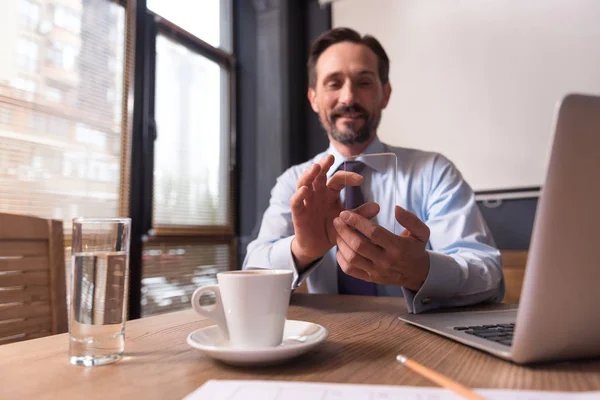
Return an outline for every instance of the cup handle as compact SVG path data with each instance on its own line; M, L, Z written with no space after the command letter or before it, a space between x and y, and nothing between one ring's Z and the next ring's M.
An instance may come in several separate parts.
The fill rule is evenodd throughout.
M192 296L191 301L193 308L197 313L206 317L215 322L228 338L228 331L223 308L219 286L216 284L214 285L208 285L196 289ZM207 292L211 292L216 296L216 301L211 310L200 305L199 301L202 295Z

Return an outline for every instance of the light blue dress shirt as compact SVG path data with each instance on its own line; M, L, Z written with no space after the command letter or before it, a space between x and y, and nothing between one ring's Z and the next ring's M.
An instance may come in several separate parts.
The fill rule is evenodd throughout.
M357 158L366 164L362 186L366 201L377 200L381 207L380 214L373 220L398 235L403 229L394 218L394 201L403 208L416 214L430 229L431 234L427 246L430 262L430 269L424 284L417 292L395 285L377 285L377 293L381 296L404 296L410 312L417 313L443 307L461 306L487 301L500 302L504 295L504 281L500 260L500 254L475 202L474 193L453 164L445 157L437 153L394 147L384 144L376 138L362 154L394 153L397 158L397 184L395 188L390 176L374 157ZM270 204L264 214L258 237L248 245L243 268L287 269L294 271L294 289L306 279L309 293L338 293L337 276L336 247L332 248L325 256L302 273L298 273L291 252L291 245L294 235L289 199L295 193L297 180L313 164L329 154L335 155L335 161L327 176L332 176L345 159L330 145L329 149L308 162L291 167L279 177L271 193Z

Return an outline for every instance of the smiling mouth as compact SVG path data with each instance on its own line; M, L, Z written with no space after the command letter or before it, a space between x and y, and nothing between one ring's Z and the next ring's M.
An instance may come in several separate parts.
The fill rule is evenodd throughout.
M338 119L356 120L357 119L364 119L364 116L361 114L343 114L339 116L338 115Z

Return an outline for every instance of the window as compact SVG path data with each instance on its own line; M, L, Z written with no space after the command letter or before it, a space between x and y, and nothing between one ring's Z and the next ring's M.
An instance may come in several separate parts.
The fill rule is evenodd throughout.
M19 21L22 28L32 31L36 30L39 23L40 17L40 6L36 3L30 0L21 0L20 5Z
M11 82L11 86L18 90L14 94L15 97L21 99L29 101L33 101L35 97L36 89L37 91L37 86L36 82L30 79L20 77L15 79Z
M71 128L71 121L70 121L63 117L57 116L50 116L48 122L48 131L47 133L53 136L58 137L69 138L69 131Z
M17 44L17 64L19 68L23 71L30 72L36 72L38 67L39 47L37 43L30 39L26 38L20 38Z
M81 16L79 12L70 8L60 5L54 5L54 10L52 19L55 26L63 28L72 32L72 33L79 34L81 30ZM116 36L109 38L113 41L117 40ZM109 30L113 28L113 26L109 26Z
M45 95L46 99L53 102L58 103L62 102L64 98L64 92L60 89L54 87L48 86L47 86L45 91Z
M228 86L227 75L218 64L194 53L178 43L159 35L156 44L156 119L159 132L173 132L169 134L159 134L155 147L154 224L172 226L227 225L229 221L229 130L227 102ZM173 160L173 154L178 154L177 160Z
M16 42L16 50L2 60L0 89L0 211L63 219L68 249L71 219L76 216L116 217L128 215L130 190L138 196L152 183L153 193L143 193L144 211L153 210L143 225L150 228L136 257L138 277L131 281L142 285L143 297L132 304L144 305L142 316L189 307L189 298L197 286L215 282L215 273L235 266L235 247L232 181L232 83L235 64L231 50L231 0L178 0L168 3L149 0L153 12L144 9L146 18L136 18L140 26L151 33L143 38L151 52L141 73L145 83L143 101L144 111L141 115L144 122L157 121L159 139L138 159L131 159L129 143L133 141L136 156L141 140L139 135L129 136L131 87L131 68L138 64L130 53L136 38L125 36L136 30L126 26L126 12L135 12L135 2L108 0L81 1L13 0L20 14L0 13L0 26L5 27L2 37ZM143 186L129 185L129 162L152 166ZM129 316L140 316L138 310Z
M0 107L0 125L8 125L11 123L12 113L12 108L8 107L4 108L5 107Z
M142 316L190 307L189 300L194 290L199 286L215 282L215 275L218 271L230 269L235 265L235 245L233 224L232 171L232 125L231 121L233 58L230 52L230 1L210 0L199 2L182 0L170 2L148 0L148 6L153 12L167 19L150 17L157 25L154 38L155 52L153 99L153 114L157 129L157 138L154 144L152 214L152 233L143 247Z
M28 130L34 133L38 133L42 134L47 132L47 117L43 114L36 111L32 111L28 113L29 120L28 121Z
M231 0L206 0L202 1L192 0L173 0L169 1L161 0L147 0L148 9L161 16L200 39L212 46L221 48L227 51L231 51Z
M75 46L60 41L52 40L48 42L47 53L47 61L50 65L70 71L74 71L79 51Z
M128 132L127 117L123 118L123 86L126 69L124 58L126 12L124 7L110 0L68 2L81 6L81 12L64 11L61 7L43 7L41 16L52 19L55 25L65 27L64 31L38 31L39 43L27 37L18 38L16 55L3 58L3 71L14 71L15 76L9 77L10 87L0 80L0 116L10 111L12 116L0 130L0 154L9 155L0 159L0 211L63 219L68 245L71 219L76 216L122 216L123 204L128 202L126 191L121 189L127 175L123 155L129 151L126 147ZM15 32L6 32L8 37L19 37L20 24L9 24L10 13L0 13L0 25ZM36 68L40 49L43 53L46 62L62 69L61 74L50 68ZM118 91L109 103L105 94L109 89ZM111 41L108 37L109 27L114 27L118 33ZM121 63L111 70L108 64L109 57ZM22 0L24 5L36 2ZM32 103L25 103L23 97Z
M53 137L68 138L70 133L71 125L70 121L64 117L54 115L39 111L31 111L29 114L28 128L31 134L43 135L46 137Z
M88 126L82 123L76 123L76 138L77 142L92 146L104 150L106 150L107 141L106 134L103 132Z

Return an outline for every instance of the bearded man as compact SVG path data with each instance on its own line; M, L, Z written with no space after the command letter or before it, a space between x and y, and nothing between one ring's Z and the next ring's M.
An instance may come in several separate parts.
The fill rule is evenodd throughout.
M291 167L279 177L271 193L270 205L264 214L257 238L249 244L243 268L289 269L294 272L294 289L306 280L309 293L320 293L383 296L405 296L409 312L416 313L442 307L464 306L485 301L500 302L504 295L504 282L499 252L476 204L473 191L450 160L437 153L389 146L377 139L377 128L392 91L389 79L389 60L381 44L373 36L363 36L348 28L337 28L324 33L313 42L308 62L309 79L308 98L313 110L317 113L330 141L329 148L308 162ZM385 178L386 171L374 157L359 156L380 153L395 153L397 161L397 187L390 188ZM375 203L364 203L362 189L385 196L398 193L396 208L387 210ZM398 235L371 221L376 215L379 221L396 221L404 229ZM346 202L352 189L352 210L343 210L340 192L345 188Z

